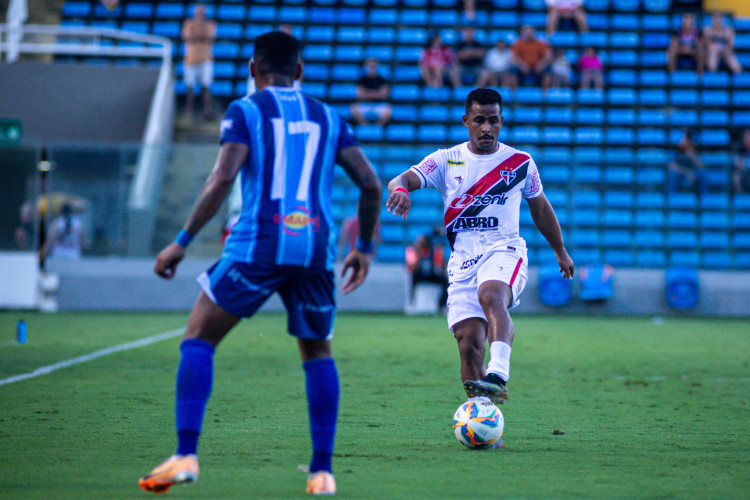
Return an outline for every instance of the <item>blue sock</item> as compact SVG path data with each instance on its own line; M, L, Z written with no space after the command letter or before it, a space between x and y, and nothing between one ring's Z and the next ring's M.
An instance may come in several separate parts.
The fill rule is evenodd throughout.
M177 454L183 455L196 453L203 418L207 402L211 392L213 372L213 362L214 346L204 341L196 339L189 339L182 342L180 346L181 357L176 378L176 424L178 439Z
M308 361L302 364L306 374L306 388L313 452L309 472L326 471L332 472L331 461L334 445L339 395L339 382L337 369L333 358L323 358Z

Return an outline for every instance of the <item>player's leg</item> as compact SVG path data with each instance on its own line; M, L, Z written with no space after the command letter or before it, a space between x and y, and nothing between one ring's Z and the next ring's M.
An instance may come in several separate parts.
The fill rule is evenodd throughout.
M452 329L458 346L460 361L460 372L462 381L477 380L485 376L485 349L487 337L487 333L486 322L481 318L467 318L454 325Z
M180 358L176 379L176 426L178 441L176 453L139 480L139 486L146 491L164 492L175 484L189 483L197 480L199 472L197 453L197 448L206 406L211 392L213 376L213 359L215 347L240 319L224 310L209 299L205 293L201 292L192 310L180 347Z
M477 295L487 321L488 340L490 347L490 360L488 364L487 373L482 379L470 381L464 384L467 392L472 391L478 395L484 395L501 404L509 398L506 384L509 379L511 347L514 334L514 326L507 309L519 303L519 297L525 285L527 274L526 256L524 252L515 250L493 252L478 264L477 277L479 285Z
M337 491L332 471L332 464L339 399L339 378L335 361L331 355L331 341L335 316L334 281L332 271L297 269L290 271L288 282L278 290L288 312L288 331L297 338L306 379L306 393L312 445L312 454L306 491L313 494L333 494Z

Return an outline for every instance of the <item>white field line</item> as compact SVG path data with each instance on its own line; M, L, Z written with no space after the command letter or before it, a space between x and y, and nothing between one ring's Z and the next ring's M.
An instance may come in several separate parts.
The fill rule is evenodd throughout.
M184 331L184 327L135 341L107 348L74 358L57 363L41 367L31 372L2 379L0 379L0 386L29 379L48 374L57 370L90 361L108 355L149 345L181 335Z

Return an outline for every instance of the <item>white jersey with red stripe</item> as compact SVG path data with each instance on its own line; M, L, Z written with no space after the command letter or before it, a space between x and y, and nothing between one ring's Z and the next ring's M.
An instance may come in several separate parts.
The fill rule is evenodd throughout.
M499 142L497 152L486 155L478 155L471 152L466 142L448 149L441 149L429 155L419 164L410 168L421 179L421 187L431 187L440 191L444 201L444 222L452 251L449 269L451 275L461 274L472 266L466 264L494 249L505 249L516 250L525 255L527 246L519 233L520 206L522 197L529 199L539 196L543 189L536 164L529 154Z

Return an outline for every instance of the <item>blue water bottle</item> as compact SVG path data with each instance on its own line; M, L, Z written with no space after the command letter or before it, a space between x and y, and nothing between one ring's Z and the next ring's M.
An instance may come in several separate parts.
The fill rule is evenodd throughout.
M17 324L17 342L21 344L26 343L27 335L27 327L26 322L22 319L20 319Z

